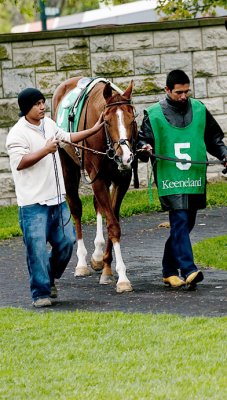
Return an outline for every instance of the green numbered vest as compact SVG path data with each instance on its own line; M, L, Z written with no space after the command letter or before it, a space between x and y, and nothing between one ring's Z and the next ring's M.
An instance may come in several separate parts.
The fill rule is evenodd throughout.
M147 109L150 122L153 130L155 142L155 153L165 156L189 161L191 160L202 161L206 161L206 149L204 139L206 112L205 105L194 99L190 99L192 106L192 121L188 126L181 128L173 126L166 120L161 107L159 103L151 106ZM192 164L188 162L176 162L158 159L157 162L157 184L159 196L179 194L200 194L204 193L206 178L206 164Z

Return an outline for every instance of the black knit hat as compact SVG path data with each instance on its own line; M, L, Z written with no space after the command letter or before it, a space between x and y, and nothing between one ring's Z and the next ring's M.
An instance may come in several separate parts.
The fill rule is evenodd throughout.
M30 110L38 101L42 99L45 101L45 97L44 96L38 89L32 88L27 88L23 90L18 94L18 102L20 109L19 117L20 116L25 116Z

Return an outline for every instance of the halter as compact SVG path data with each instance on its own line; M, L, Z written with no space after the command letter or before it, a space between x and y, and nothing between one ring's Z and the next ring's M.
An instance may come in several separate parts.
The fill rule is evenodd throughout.
M132 161L133 161L135 154L135 139L134 135L135 131L135 113L134 115L134 119L131 124L132 128L132 133L131 138L132 136L132 140L130 143L130 140L126 139L121 139L118 141L113 142L110 137L108 130L108 125L104 119L104 128L106 136L107 147L106 154L109 159L113 159L115 162L119 163L117 154L116 153L117 150L120 146L125 145L127 146L132 154ZM124 101L119 101L108 104L105 105L105 108L109 108L115 106L122 105L126 105L131 106L134 110L134 106L131 102L131 100L122 100Z

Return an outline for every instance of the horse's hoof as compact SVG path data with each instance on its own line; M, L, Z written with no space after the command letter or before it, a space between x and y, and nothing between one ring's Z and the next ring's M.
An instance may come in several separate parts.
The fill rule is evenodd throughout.
M116 289L117 293L121 293L134 291L133 290L133 288L130 282L120 282L118 283L117 284Z
M86 266L84 267L76 267L74 275L76 277L80 277L87 276L91 275L91 273L90 269Z
M94 260L93 256L91 259L91 265L92 269L94 269L96 271L101 271L103 268L103 260L99 261Z
M114 284L115 284L115 279L113 275L101 275L99 283L103 285Z

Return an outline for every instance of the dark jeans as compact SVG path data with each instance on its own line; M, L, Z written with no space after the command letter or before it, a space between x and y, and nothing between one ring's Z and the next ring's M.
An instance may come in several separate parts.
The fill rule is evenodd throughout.
M180 270L182 278L187 278L187 276L193 272L197 271L197 267L194 263L192 248L189 234L193 228L195 224L197 210L174 210L169 212L170 230L170 235L165 245L164 253L162 262L163 270L163 277L167 278L168 277L174 275L180 276L178 270Z
M22 231L27 254L27 262L30 278L30 287L33 300L48 297L55 278L59 279L63 273L71 257L75 240L75 233L74 228L70 219L70 214L66 202L58 206L51 206L35 204L19 208L19 220ZM49 242L51 249L48 249L47 242Z

